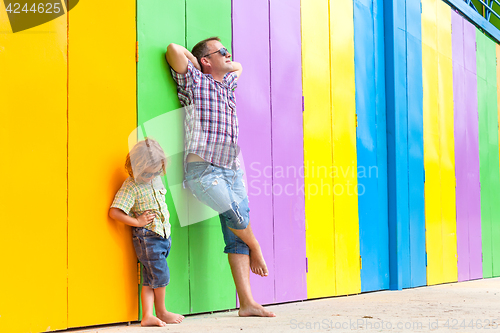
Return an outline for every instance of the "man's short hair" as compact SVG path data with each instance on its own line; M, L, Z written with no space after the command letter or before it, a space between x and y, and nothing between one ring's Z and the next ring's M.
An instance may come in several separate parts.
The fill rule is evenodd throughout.
M199 64L202 71L203 73L203 67L201 62L201 58L208 53L209 53L209 50L207 44L210 41L220 41L220 37L210 37L199 42L194 46L191 52L197 59Z

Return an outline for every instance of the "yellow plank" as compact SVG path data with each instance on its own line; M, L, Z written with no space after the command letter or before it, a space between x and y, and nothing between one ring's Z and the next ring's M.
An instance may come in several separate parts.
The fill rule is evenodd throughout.
M437 49L439 53L451 59L452 57L452 50L451 27L451 8L442 0L437 1L436 14L437 21L436 22L438 43L437 44Z
M332 137L330 99L329 25L328 6L328 0L320 0L314 1L302 0L301 5L302 39L302 63L303 91L305 104L304 117L304 145L306 228L306 253L308 260L307 287L308 298L332 296L336 294L335 285L335 268L333 214L333 180L331 176L332 166Z
M126 176L123 167L128 148L128 136L136 125L135 2L106 1L89 0L81 2L69 12L69 218L68 226L69 242L68 254L69 258L68 323L72 327L138 320L137 265L131 239L131 229L107 217L107 211L115 193Z
M439 108L440 144L441 158L440 162L441 168L441 191L442 213L443 273L442 282L452 282L458 280L457 257L456 220L455 169L454 140L454 111L453 88L453 77L451 23L451 8L445 3L439 0L437 13L438 21L438 80Z
M442 279L443 272L442 261L443 246L442 241L441 214L440 157L439 134L438 120L437 116L438 112L438 68L437 53L432 47L427 44L423 43L422 48L423 74L423 86L424 154L425 184L424 188L425 196L426 243L427 261L427 282L429 285L439 283ZM429 36L423 35L422 37L423 41Z
M357 185L357 174L355 102L354 40L353 13L353 2L343 0L330 0L330 38L331 80L333 144L333 164L337 174L334 180L334 215L336 278L336 291L338 295L357 293L361 292L359 252L359 234L358 203L356 191Z
M437 51L437 2L442 0L421 0L422 8L422 15L421 13L422 21L422 43Z
M67 328L67 177L67 150L66 146L67 128L67 32L65 15L42 25L16 33L12 33L3 2L0 2L0 107L1 111L0 150L2 154L0 168L3 178L0 193L0 208L4 214L2 223L4 227L0 250L4 258L0 276L0 332L38 332L50 330L61 330ZM8 225L11 235L6 238Z

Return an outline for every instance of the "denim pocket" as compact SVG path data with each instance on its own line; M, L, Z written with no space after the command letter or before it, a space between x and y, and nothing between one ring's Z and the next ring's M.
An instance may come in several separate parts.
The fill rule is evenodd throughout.
M155 237L160 236L157 233L145 228L144 227L144 231L143 231L145 239L146 238Z
M221 174L217 172L214 172L214 168L211 165L209 169L208 167L205 172L200 176L199 180L202 187L205 192L209 190L211 187L219 185L219 184L222 180L221 178Z
M135 235L139 241L140 241L145 238L147 238L159 236L158 234L150 230L143 227L141 227L135 229Z
M212 165L210 163L206 162L191 162L187 164L187 171L185 177L185 179L189 181L190 180L194 179L201 178Z

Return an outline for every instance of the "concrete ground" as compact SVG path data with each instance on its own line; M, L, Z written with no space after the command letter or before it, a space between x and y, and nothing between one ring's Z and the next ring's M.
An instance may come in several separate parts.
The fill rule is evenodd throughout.
M492 332L500 332L500 278L495 278L394 291L382 291L349 296L335 297L276 305L266 307L278 314L276 318L239 318L236 311L222 312L187 316L181 324L160 328L141 328L139 323L103 326L68 331L72 333L78 332L125 333L188 332L344 332L350 331L371 332Z

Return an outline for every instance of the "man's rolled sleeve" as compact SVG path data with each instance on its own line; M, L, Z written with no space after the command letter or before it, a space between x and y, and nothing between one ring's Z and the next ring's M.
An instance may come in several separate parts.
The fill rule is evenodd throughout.
M112 208L117 208L123 210L128 215L130 211L134 205L136 196L136 192L134 188L130 182L125 182L116 194L112 204L111 205Z
M237 87L237 83L238 77L236 73L234 72L230 72L225 75L224 80L227 85L230 89L234 91Z
M188 60L188 64L187 68L188 70L186 74L182 74L178 73L174 70L171 67L171 70L172 76L178 87L182 88L182 89L186 90L191 88L198 83L202 74L198 69L194 67L194 66L190 60Z

